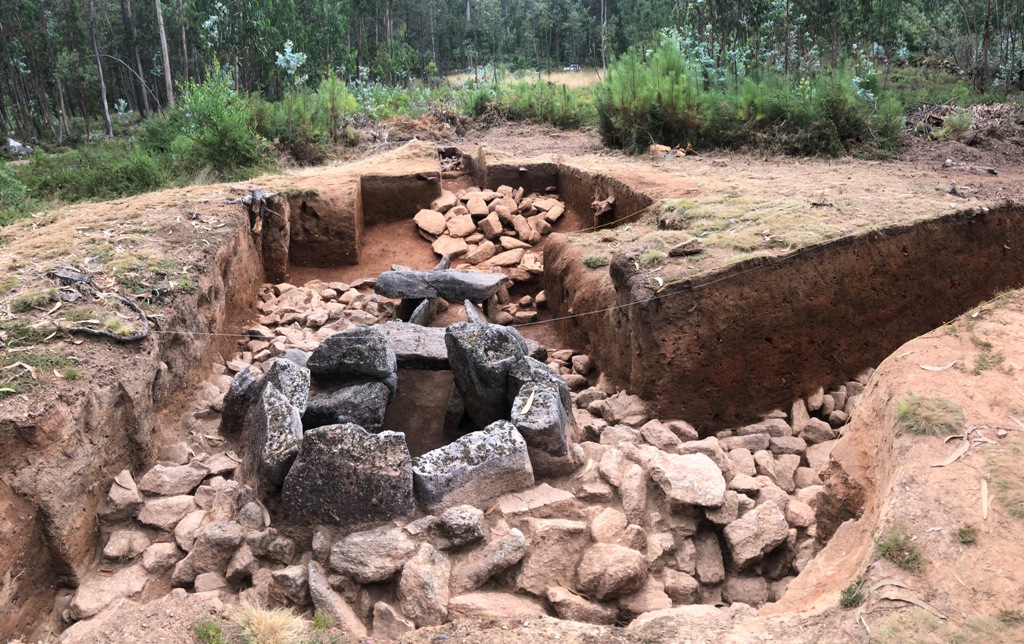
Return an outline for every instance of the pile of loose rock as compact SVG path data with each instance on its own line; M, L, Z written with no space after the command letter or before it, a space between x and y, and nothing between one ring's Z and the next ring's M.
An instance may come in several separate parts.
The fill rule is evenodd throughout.
M462 411L487 427L417 459L389 459L403 439L390 431L374 434L348 423L305 430L291 473L304 466L320 473L296 488L284 480L283 523L271 529L263 483L245 485L248 454L190 455L184 445L170 447L136 485L127 471L118 475L100 512L106 526L104 554L108 566L129 564L111 576L96 575L81 586L67 613L69 620L87 618L121 596L140 596L151 577L231 601L318 608L350 633L389 640L413 629L461 618L527 618L544 615L602 624L622 623L649 611L690 603L744 603L756 606L777 599L815 554L815 512L822 487L819 476L837 432L821 418L810 418L805 400L796 400L791 416L778 411L760 422L703 438L685 421L654 419L651 405L635 396L588 385L597 374L590 357L570 351L551 351L546 366L526 356L510 330L488 325L461 323L463 333L482 340L465 346L488 356L508 345L517 347L501 386L494 375L504 358L463 370ZM410 471L414 502L394 506L396 497L370 494L358 481ZM301 372L277 359L260 379L268 390L280 386L289 400L304 386ZM392 323L380 327L398 350L394 361L439 360L438 356L417 358L393 335L416 325ZM563 422L566 460L548 458L561 435L544 432L563 409L573 420ZM311 371L352 361L335 358L350 347L335 341L330 351L305 362ZM358 376L388 395L392 360L385 349L382 370ZM838 389L809 396L819 417L835 397ZM294 523L315 525L312 536L292 540ZM342 465L330 459L356 443L352 461ZM856 397L869 373L843 386ZM535 486L534 475L554 463L546 481ZM317 400L315 377L303 416ZM235 413L230 392L222 404L227 416ZM447 333L446 329L413 328L413 333ZM369 508L389 506L388 519ZM338 492L339 480L347 478L352 486Z
M473 186L454 194L447 190L431 204L431 208L418 211L414 220L421 235L431 243L436 254L454 259L464 258L469 264L490 267L517 267L529 249L538 243L565 214L565 205L557 197L534 194L524 197L522 188L515 189L504 185L493 191L485 191Z

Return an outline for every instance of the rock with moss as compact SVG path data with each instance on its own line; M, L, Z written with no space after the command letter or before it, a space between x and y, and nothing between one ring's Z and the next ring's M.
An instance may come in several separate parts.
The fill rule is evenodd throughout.
M411 457L403 434L389 431L373 434L354 424L340 424L321 427L307 431L298 455L285 480L282 492L282 507L289 520L305 524L322 524L348 527L390 520L407 515L414 508L413 482Z
M465 322L453 324L446 331L445 341L456 386L462 395L467 413L478 427L485 427L494 422L509 417L508 377L511 366L528 353L527 344L516 330L496 325Z
M425 454L414 460L413 473L416 497L430 511L466 503L477 505L484 504L503 494L531 486L534 482L533 469L528 455L526 442L513 425L507 421L498 421L488 426L485 430L468 434L454 442Z

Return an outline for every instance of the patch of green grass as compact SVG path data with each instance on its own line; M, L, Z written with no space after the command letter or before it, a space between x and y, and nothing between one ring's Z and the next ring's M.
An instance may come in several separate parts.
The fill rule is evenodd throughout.
M319 610L316 610L313 615L312 622L313 629L319 631L325 631L330 629L333 625L333 621L331 617Z
M39 344L50 340L53 333L52 329L38 328L34 328L22 322L16 321L4 321L0 323L0 331L7 335L7 344L10 346L23 346ZM59 333L53 337L60 337Z
M65 379L72 381L79 380L82 376L81 371L73 367L69 367L69 368L65 370L64 375Z
M594 269L600 268L608 265L610 261L607 257L592 255L583 259L583 264L589 268Z
M128 336L133 334L137 330L132 326L127 324L122 320L116 316L112 316L103 321L103 327L107 332L122 336Z
M944 397L921 397L909 392L897 405L896 420L900 427L907 432L917 435L944 436L955 434L962 430L965 420L965 415L962 408L954 402Z
M9 364L20 362L27 364L32 367L49 371L59 367L70 366L78 363L66 356L49 351L40 351L36 352L27 352L15 354L4 363Z
M15 313L25 313L37 308L41 308L49 304L53 295L50 291L45 292L35 291L17 297L11 303L11 310Z
M866 597L864 590L865 581L858 576L852 583L843 589L840 594L839 603L840 607L845 608L853 608L859 606L865 601Z
M81 322L87 320L92 320L100 318L103 314L101 310L93 307L80 307L64 311L64 318L70 321L77 322Z
M227 644L228 640L225 634L223 625L220 620L215 620L203 619L194 623L193 628L195 639L202 644Z
M875 538L876 551L879 556L891 562L901 569L915 573L920 572L924 566L924 559L920 552L913 543L911 537L903 526L892 526Z
M642 254L639 260L640 267L644 269L651 269L657 267L661 261L668 256L664 253L656 250L649 250Z
M957 529L956 536L958 542L964 545L974 545L977 541L977 531L971 524L966 524Z
M0 296L4 295L11 291L19 282L18 278L14 276L10 276L2 281L0 281Z
M15 383L0 383L0 400L12 396L16 395L24 391L23 387Z

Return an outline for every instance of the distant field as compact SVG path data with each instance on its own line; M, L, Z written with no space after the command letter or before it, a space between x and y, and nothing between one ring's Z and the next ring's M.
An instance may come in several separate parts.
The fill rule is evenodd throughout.
M551 74L542 73L539 79L553 83L562 84L571 87L585 87L600 83L603 79L603 71L599 68L581 68L579 72L557 70L553 69ZM538 75L534 72L528 72L506 73L498 72L498 79L501 84L508 84L523 81L537 81ZM449 74L448 79L452 84L458 84L475 78L472 73ZM493 80L493 75L488 75L486 80ZM482 74L479 79L484 80Z

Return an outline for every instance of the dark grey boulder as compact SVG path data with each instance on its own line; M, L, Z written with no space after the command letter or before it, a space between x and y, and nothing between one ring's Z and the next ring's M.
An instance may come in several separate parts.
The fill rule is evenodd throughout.
M500 273L489 273L465 270L436 270L434 271L393 271L380 274L376 281L375 292L385 297L404 299L426 299L439 297L451 301L460 301L468 299L474 301L486 300L496 293L501 284L508 281L508 277Z
M259 385L264 386L269 384L274 386L294 406L301 412L305 411L310 385L310 371L305 367L298 365L294 361L283 358L275 358Z
M465 407L461 393L457 387L453 385L450 391L443 424L443 429L446 434L453 435L458 435L462 421L465 414Z
M402 517L411 512L414 504L411 457L403 434L387 431L373 435L352 423L315 428L306 433L301 449L285 480L282 492L282 509L289 520L305 524L321 524L350 527Z
M389 345L384 335L375 328L363 326L350 329L330 336L321 343L308 359L307 367L318 378L341 380L363 379L387 380L397 373L397 362L396 355Z
M241 432L245 425L245 420L252 403L258 392L257 379L251 372L251 368L247 367L235 375L223 399L223 407L221 416L220 433L226 436L232 436Z
M497 325L465 322L453 324L446 329L445 341L455 382L462 395L467 413L477 426L485 427L495 421L509 418L509 402L507 398L508 376L510 366L527 353L527 345L521 336L513 329Z
M381 332L396 355L398 367L403 369L446 370L450 369L447 348L445 344L445 328L428 327L402 322L389 322L375 327Z
M244 452L241 472L243 480L257 489L261 494L266 495L279 489L303 441L303 432L300 412L273 384L267 384L251 408L246 421L247 434L244 441Z
M318 392L310 397L306 410L302 417L303 427L307 430L320 426L353 423L372 433L379 432L383 423L390 392L387 384L377 381L366 382L333 390Z
M417 498L428 511L463 504L485 504L503 494L533 486L534 475L524 438L509 421L497 421L481 431L468 434L445 446L429 452L415 459L412 470Z
M531 461L537 474L555 476L570 472L575 468L569 449L567 430L571 416L571 407L564 407L557 388L546 382L524 384L512 405L511 418L512 423L523 436L528 447Z

